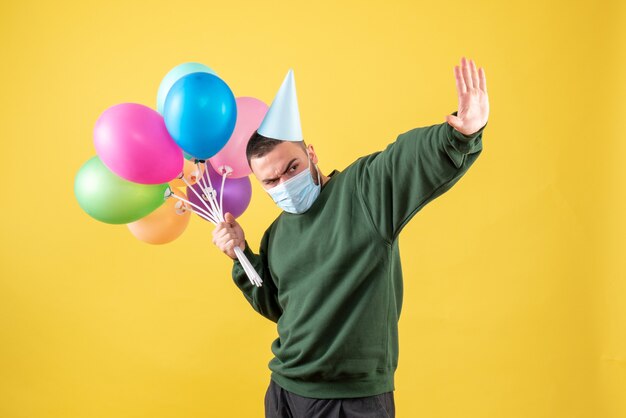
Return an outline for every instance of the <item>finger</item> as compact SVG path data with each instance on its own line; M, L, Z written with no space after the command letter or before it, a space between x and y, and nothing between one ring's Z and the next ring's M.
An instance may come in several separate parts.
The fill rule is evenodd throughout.
M214 237L221 233L221 232L227 227L221 223L217 223L212 233Z
M224 221L221 221L216 224L216 229L218 230L229 226L229 224L228 223Z
M225 236L215 238L215 245L222 250L226 249L225 248L226 243L232 239L233 239L233 237L229 235L225 235Z
M480 89L486 93L487 91L486 78L484 68L480 68L479 70L480 88Z
M232 239L228 241L225 246L226 250L232 255L233 251L234 251L235 243L235 239Z
M218 223L214 225L216 226L215 227L212 232L213 236L214 236L223 229L223 226Z
M225 228L215 235L217 239L230 235L232 235L234 236L233 230L229 228Z
M469 65L465 57L463 57L462 60L462 71L464 79L464 81L467 87L468 91L472 89L473 89L473 85L472 80L470 73Z
M474 88L479 88L479 84L478 73L476 67L476 66L473 60L470 60L470 68L472 77L472 81Z
M216 245L223 251L229 250L228 249L228 243L236 239L231 236L225 236L227 237L223 237L217 240L217 244Z
M220 223L221 225L219 229L222 230L226 229L228 230L232 230L233 226L230 223L223 221Z
M467 93L467 89L462 76L459 66L455 66L454 68L457 91L459 95Z
M226 212L225 216L225 220L230 223L230 224L235 225L237 224L237 220L235 216L231 213L230 212Z
M452 127L457 129L458 131L460 127L461 129L461 123L460 118L459 118L456 116L449 114L450 115L446 115L446 119L447 123L451 125Z

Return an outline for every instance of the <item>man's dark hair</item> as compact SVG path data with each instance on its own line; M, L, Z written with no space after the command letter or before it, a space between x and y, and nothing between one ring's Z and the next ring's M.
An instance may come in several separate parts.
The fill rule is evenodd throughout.
M270 152L276 146L281 143L286 141L266 137L258 133L256 130L251 136L247 144L246 151L247 160L250 167L251 158L258 158L263 156ZM300 144L305 152L306 154L306 145L304 141L295 141Z

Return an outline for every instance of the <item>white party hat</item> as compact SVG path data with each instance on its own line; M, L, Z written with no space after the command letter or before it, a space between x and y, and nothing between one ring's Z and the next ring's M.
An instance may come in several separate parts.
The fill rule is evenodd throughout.
M302 141L303 139L301 128L299 110L297 99L294 75L291 68L287 74L263 120L257 131L261 135L270 138L289 141Z

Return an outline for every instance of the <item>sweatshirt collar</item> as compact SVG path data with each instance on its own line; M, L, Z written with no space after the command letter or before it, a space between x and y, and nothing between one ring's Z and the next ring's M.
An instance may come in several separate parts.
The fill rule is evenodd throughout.
M339 173L340 173L340 171L336 169L334 169L328 174L329 179L322 185L321 190L323 190L330 181L334 178L333 176Z

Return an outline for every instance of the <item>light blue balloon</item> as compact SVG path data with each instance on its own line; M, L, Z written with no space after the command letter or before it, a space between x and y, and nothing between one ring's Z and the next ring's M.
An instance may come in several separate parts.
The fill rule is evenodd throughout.
M194 156L198 159L205 160L214 155L227 143L235 127L237 115L237 107L235 97L228 85L217 76L203 72L189 74L179 79L171 88L166 98L163 111L164 122L169 133L180 148L186 153Z
M157 96L157 111L162 115L166 97L169 91L176 81L188 74L198 72L203 72L215 75L217 75L214 70L203 64L194 62L189 62L178 65L168 72L161 82Z

